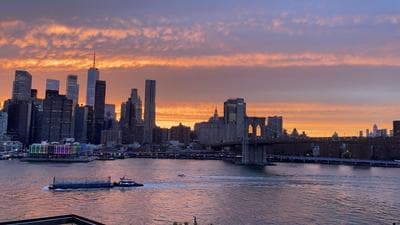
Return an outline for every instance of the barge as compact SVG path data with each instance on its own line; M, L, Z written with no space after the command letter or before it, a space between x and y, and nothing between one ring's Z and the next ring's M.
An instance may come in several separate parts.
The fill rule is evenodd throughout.
M90 180L64 180L62 179L60 180L53 177L53 182L49 185L49 189L51 190L76 189L94 189L103 188L124 187L139 187L144 185L139 183L138 183L129 178L123 177L117 182L112 182L111 177L106 178L108 179Z

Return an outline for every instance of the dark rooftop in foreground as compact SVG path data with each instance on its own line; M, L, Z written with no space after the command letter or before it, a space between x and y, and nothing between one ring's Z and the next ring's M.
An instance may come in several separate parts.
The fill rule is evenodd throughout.
M5 224L26 225L67 225L65 224L74 225L104 225L103 223L97 222L77 215L71 214L69 215L65 215L49 217L37 218L33 219L21 220L4 222L0 222L0 225Z

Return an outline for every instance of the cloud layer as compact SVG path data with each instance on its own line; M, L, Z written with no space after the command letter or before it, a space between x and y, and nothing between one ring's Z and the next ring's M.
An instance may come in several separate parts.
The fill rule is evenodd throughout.
M78 74L81 87L85 87L87 68L92 65L92 53L95 48L97 55L97 64L101 72L101 78L107 81L107 100L118 105L129 95L129 89L136 87L142 92L144 79L150 78L157 79L159 95L158 122L166 126L182 122L192 124L197 120L207 119L214 107L230 97L245 97L249 105L249 112L262 116L280 114L285 116L288 128L297 127L315 135L329 135L335 131L350 132L377 122L389 126L391 120L396 119L398 92L400 57L400 21L399 2L388 0L379 1L367 0L332 1L328 0L239 1L182 1L176 0L156 2L120 0L110 2L105 0L87 1L70 0L65 1L38 0L33 3L20 0L5 0L0 8L0 76L5 84L0 90L1 100L10 97L14 69L28 69L34 76L34 86L42 93L46 78L60 79L63 83L67 74Z

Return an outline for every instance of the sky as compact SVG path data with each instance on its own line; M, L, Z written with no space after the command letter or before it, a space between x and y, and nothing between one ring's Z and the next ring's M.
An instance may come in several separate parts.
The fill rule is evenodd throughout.
M247 115L260 116L283 115L285 128L290 131L295 127L312 136L331 136L335 131L342 135L358 135L359 130L371 129L374 123L390 130L392 121L400 118L400 1L392 0L309 0L265 0L259 1L171 0L167 1L117 0L37 0L33 1L15 0L1 0L0 5L0 101L10 98L15 69L27 69L33 76L33 88L39 89L39 96L43 96L46 78L59 79L61 83L61 93L65 93L65 81L68 74L77 74L80 86L80 102L85 103L87 70L92 64L92 53L96 49L96 66L100 71L100 78L107 81L107 93L106 102L119 105L129 97L131 88L137 88L144 99L144 79L157 79L157 125L167 127L181 123L192 126L196 122L206 120L212 115L215 108L222 114L224 101L229 98L244 97L247 103Z

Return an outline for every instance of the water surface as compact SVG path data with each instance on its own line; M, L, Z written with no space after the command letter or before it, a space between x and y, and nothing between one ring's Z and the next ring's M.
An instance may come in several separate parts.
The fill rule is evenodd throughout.
M400 169L384 168L362 168L343 166L308 164L279 164L262 168L252 168L230 164L220 161L173 160L158 159L128 159L112 161L96 161L88 163L70 164L35 163L19 162L18 160L0 161L0 221L75 213L108 224L172 224L174 220L179 222L190 221L196 216L200 224L366 224L389 224L400 222ZM49 191L47 187L53 177L94 177L98 178L111 176L115 180L124 175L133 178L146 186L138 188L120 188L95 190ZM179 177L182 173L187 176Z

